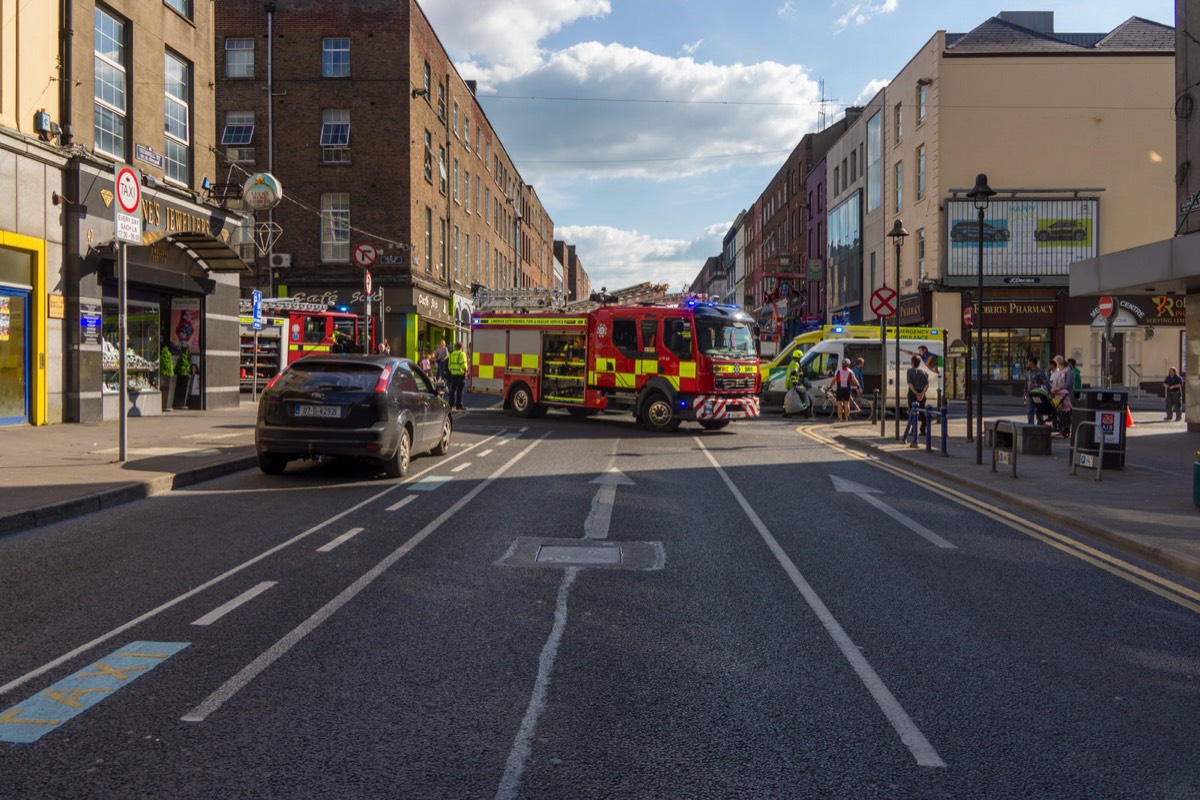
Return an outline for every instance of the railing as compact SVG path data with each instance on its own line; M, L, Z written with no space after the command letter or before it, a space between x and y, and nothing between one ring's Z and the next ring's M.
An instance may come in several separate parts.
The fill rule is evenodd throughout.
M1127 368L1129 372L1136 376L1136 380L1132 382L1130 387L1132 391L1131 394L1136 392L1136 396L1140 399L1142 396L1142 389L1141 384L1142 380L1142 376L1139 370L1131 364L1127 364Z

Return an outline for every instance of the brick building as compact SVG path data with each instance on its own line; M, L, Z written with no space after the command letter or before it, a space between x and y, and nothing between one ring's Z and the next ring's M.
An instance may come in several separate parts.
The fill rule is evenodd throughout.
M577 254L575 245L570 245L562 240L556 240L552 242L554 258L562 265L564 274L564 289L566 300L571 301L588 299L592 290L590 280Z
M465 338L471 310L471 287L551 286L553 225L532 187L523 182L475 96L473 82L462 78L415 0L356 0L336 5L317 0L217 0L217 131L223 154L232 173L271 172L282 183L285 200L271 212L257 212L258 222L275 221L282 230L267 256L261 257L253 284L267 293L323 302L363 313L363 272L351 257L357 244L372 244L381 255L372 267L374 309L383 309L379 323L394 352L413 356L442 339Z

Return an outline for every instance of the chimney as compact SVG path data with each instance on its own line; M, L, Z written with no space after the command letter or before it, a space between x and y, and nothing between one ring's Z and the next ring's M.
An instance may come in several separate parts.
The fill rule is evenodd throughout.
M477 81L473 80L466 80L465 82L469 90L473 96L476 94L477 85Z

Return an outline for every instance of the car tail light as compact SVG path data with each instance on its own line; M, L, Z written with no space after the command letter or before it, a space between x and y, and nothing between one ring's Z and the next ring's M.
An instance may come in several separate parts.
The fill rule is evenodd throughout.
M381 371L374 390L377 393L386 393L389 379L391 375L391 368L388 366L384 366Z
M282 372L275 374L264 388L263 392L264 391L271 389L279 380L282 376Z

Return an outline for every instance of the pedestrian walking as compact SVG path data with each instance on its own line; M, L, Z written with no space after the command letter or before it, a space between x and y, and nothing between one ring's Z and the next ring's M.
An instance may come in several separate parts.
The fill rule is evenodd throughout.
M837 416L837 421L849 421L851 398L853 389L860 386L851 367L851 360L847 358L842 360L842 366L834 373L833 382L835 389L835 405Z
M441 339L438 346L435 350L433 356L436 363L437 375L437 379L446 380L449 374L447 369L447 365L449 354L445 339Z
M1064 420L1063 429L1060 435L1069 439L1071 434L1072 394L1074 386L1075 374L1062 355L1054 356L1053 363L1057 366L1051 377L1051 395L1056 401Z
M1164 421L1171 420L1173 412L1175 421L1181 421L1183 404L1183 380L1175 367L1170 367L1163 383L1165 392L1166 414Z
M427 351L423 351L419 361L419 365L422 371L426 373L426 375L430 375L431 365L432 367L431 354Z
M919 435L926 435L928 428L928 416L925 412L927 408L926 396L929 386L929 381L920 356L912 356L910 361L911 365L907 372L908 394L908 401L911 409L914 407L919 408L920 428Z
M1045 372L1039 367L1039 359L1035 356L1030 356L1027 363L1024 399L1027 410L1027 424L1034 425L1035 414L1034 403L1031 392L1036 389L1050 390L1050 382Z
M453 351L447 356L447 368L449 379L449 402L452 409L464 410L463 399L467 369L467 354L463 351L461 342L456 342Z

